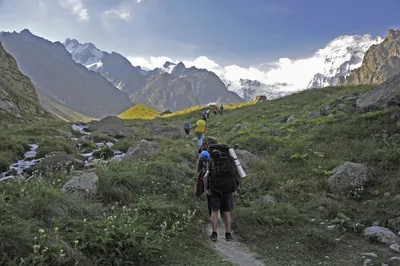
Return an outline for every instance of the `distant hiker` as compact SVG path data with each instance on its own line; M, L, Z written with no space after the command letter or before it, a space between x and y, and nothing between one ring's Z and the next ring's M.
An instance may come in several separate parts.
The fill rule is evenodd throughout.
M231 212L234 207L233 198L233 194L239 187L242 177L246 176L240 164L234 151L226 145L220 144L208 145L208 152L210 156L210 161L208 164L208 168L204 178L207 188L206 192L210 198L209 200L211 209L211 215L212 233L210 237L213 242L217 241L218 236L217 232L218 212L221 211L224 213L226 230L225 237L227 241L233 240L231 233Z
M205 122L207 120L208 116L207 117L207 112L205 111L204 110L202 114L202 118Z
M190 122L186 122L184 126L185 135L188 136L189 136L191 127L191 123Z
M213 109L214 115L217 115L218 109L217 111L217 106L215 105L213 105Z
M209 118L210 114L210 110L208 109L206 112L207 118Z
M220 113L222 116L224 108L223 104L222 103L220 106Z
M203 138L204 140L206 129L207 131L206 125L206 121L203 119L196 121L195 130L196 136L198 140L198 147L199 153L201 152L201 148L203 143Z

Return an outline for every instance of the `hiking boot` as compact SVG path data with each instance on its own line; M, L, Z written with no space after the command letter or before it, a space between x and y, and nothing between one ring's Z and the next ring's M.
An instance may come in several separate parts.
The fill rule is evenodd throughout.
M226 242L227 241L232 241L233 239L232 235L230 234L232 233L225 233Z
M213 232L210 237L210 239L214 242L216 242L218 237L218 236L217 232Z

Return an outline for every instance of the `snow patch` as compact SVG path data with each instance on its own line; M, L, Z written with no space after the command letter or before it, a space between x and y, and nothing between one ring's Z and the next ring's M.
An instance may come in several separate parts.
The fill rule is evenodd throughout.
M104 53L95 47L93 44L89 43L82 44L80 43L76 40L67 39L63 44L68 52L71 54L74 61L87 67L92 66L97 64L101 64L101 63Z

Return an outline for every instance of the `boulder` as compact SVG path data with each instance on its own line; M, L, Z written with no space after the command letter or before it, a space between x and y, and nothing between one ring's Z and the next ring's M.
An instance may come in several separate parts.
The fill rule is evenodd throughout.
M375 111L378 110L391 107L398 107L400 104L400 89L399 91L400 83L400 74L397 74L384 82L370 92L360 96L356 103L358 109L363 112Z
M321 117L321 112L314 112L310 114L309 117L311 119L316 119L320 117Z
M349 192L346 190L356 188L365 185L369 180L368 169L365 165L356 163L349 162L345 162L345 163L339 166L331 171L335 173L328 179L328 184L331 190L338 193Z
M160 113L160 116L167 115L167 114L171 114L174 113L170 110L165 110L164 112Z
M180 138L184 137L184 131L183 127L172 125L162 125L158 124L148 123L147 126L149 133L150 136L154 137L159 136L157 137L170 138Z
M389 245L393 244L399 241L400 240L398 236L394 233L388 229L383 227L377 226L373 226L366 228L364 231L364 236L365 236L371 241Z
M102 119L91 126L91 129L93 133L101 133L110 136L118 138L131 136L133 134L133 130L129 127L125 125L125 122L121 119L117 117L112 116L108 116L108 117Z
M146 157L148 155L156 153L158 145L158 141L153 141L141 140L134 145L129 148L122 160L123 161L139 161Z
M66 192L77 193L87 193L90 195L95 195L97 192L97 188L99 180L99 178L94 172L74 171L71 174L72 177L69 180L61 189L61 191Z
M400 266L400 257L391 257L389 260L389 265L392 266Z
M248 151L247 150L243 150L237 149L235 152L239 160L243 166L247 169L250 163L258 158L256 156Z
M242 124L236 124L232 129L230 132L232 133L236 133L240 131L245 130L246 130L247 132L248 128L246 125Z
M71 155L68 154L64 152L54 152L50 153L37 164L33 166L27 170L28 173L32 173L36 171L42 172L48 169L52 169L52 170L65 168L69 172L72 168L79 170L84 168L85 164L85 162L81 160L75 158Z

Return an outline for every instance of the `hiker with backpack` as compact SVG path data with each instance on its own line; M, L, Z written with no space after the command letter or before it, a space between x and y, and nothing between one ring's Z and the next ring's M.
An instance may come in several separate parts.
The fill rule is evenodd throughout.
M209 108L206 112L207 118L208 119L210 115L210 111Z
M202 119L205 121L206 121L208 117L207 112L208 111L203 111L202 115Z
M220 106L220 113L222 116L224 108L223 104L222 103Z
M201 150L201 149L207 128L206 127L206 121L203 119L201 119L196 122L195 129L196 136L198 140L198 150L200 154Z
M184 126L185 135L188 136L189 136L191 127L191 123L190 122L186 122Z
M206 137L203 142L203 144L201 148L201 152L199 158L197 162L197 171L198 175L197 179L196 196L199 197L208 189L206 184L204 184L204 176L206 173L208 168L208 164L210 161L210 156L207 150L209 145L218 144L217 140L211 137ZM210 218L212 213L211 208L210 195L206 193L207 199L207 203L209 215ZM220 210L220 211L220 216L224 215L222 210ZM203 186L205 185L206 187Z
M213 109L214 115L217 115L218 109L217 111L217 106L215 105L213 105Z
M230 149L229 146L222 144L214 144L208 146L207 152L209 156L208 168L204 176L204 184L207 195L209 195L209 204L211 211L211 217L212 233L210 236L211 240L215 242L218 238L217 228L218 216L218 211L223 212L225 219L225 228L226 230L225 237L227 241L233 240L231 233L231 213L234 207L233 197L233 193L237 191L240 185L242 178L246 176L246 175L233 149Z

